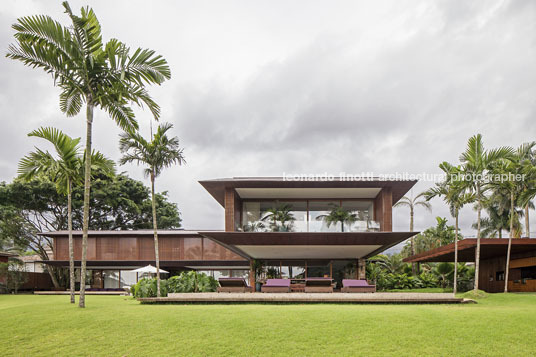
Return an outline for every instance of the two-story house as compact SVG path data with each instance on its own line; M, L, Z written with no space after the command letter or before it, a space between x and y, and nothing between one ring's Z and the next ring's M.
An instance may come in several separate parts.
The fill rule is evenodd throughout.
M225 210L225 230L218 231L163 230L159 232L159 252L161 268L171 272L193 269L203 271L217 278L222 276L247 277L253 286L255 262L261 262L269 276L286 278L331 277L338 283L344 278L365 278L365 260L413 236L417 232L392 232L392 206L417 182L406 180L391 181L374 179L358 180L333 179L296 181L273 177L259 178L240 177L200 181L200 183ZM130 270L153 263L155 258L152 230L137 231L90 231L87 250L88 283L91 288L119 288L133 284L138 277ZM68 231L42 233L54 239L54 260L47 263L58 266L68 266ZM77 231L74 235L75 264L79 267L81 252L81 232Z

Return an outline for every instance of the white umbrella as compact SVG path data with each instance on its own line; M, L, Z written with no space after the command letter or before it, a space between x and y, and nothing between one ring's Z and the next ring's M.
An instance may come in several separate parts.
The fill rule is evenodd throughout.
M147 265L147 266L133 270L132 271L132 272L139 273L144 273L155 274L157 273L156 267L154 267L151 265ZM167 273L169 272L162 269L160 269L159 272L162 273Z

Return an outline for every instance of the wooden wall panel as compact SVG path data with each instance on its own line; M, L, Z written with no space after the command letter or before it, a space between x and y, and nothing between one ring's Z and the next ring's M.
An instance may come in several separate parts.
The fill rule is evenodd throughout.
M203 260L202 238L183 238L184 242L184 247L183 260Z
M171 238L163 237L159 237L159 256L160 260L172 260L173 258L173 242L172 244L173 239Z
M225 231L236 231L240 224L240 219L241 201L239 197L236 193L234 188L226 188L225 193L224 199L225 215Z
M134 260L151 261L155 259L154 250L154 241L152 236L144 237L92 237L88 238L88 251L87 260L105 261L109 260L113 261L130 260ZM207 238L195 237L184 238L180 237L159 237L159 250L160 260L176 261L185 260L243 260L242 257L211 240ZM56 253L55 251L56 260L61 260L66 261L69 259L68 252L68 238L55 238ZM75 256L75 260L81 260L81 238L74 238Z
M97 258L97 247L96 249L97 243L97 239L93 237L88 237L87 254L87 260L96 260Z
M380 231L387 232L392 232L392 207L393 203L392 198L392 192L390 188L382 188L374 200L374 219L380 223Z
M118 248L119 250L117 255L119 260L127 260L132 257L138 257L138 239L134 237L125 238L117 239L118 243Z
M98 239L97 243L100 247L100 260L119 260L119 239L102 237Z
M154 248L154 241L153 237L139 237L138 240L138 252L139 260L153 260L155 259Z
M55 241L56 250L54 254L56 260L69 260L68 249L68 238L56 238Z

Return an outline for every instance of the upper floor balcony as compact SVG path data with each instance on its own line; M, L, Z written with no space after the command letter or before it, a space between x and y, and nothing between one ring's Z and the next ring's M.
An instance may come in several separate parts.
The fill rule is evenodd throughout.
M380 223L374 220L374 205L373 200L294 200L290 201L270 200L250 200L242 202L241 223L237 230L252 232L372 232L380 230Z

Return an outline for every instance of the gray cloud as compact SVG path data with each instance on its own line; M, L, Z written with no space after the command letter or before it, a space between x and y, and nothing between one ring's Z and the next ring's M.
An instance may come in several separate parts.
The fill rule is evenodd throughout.
M536 51L536 4L531 1L495 1L483 3L460 1L397 1L377 3L338 2L329 6L322 2L266 3L228 2L225 6L208 2L185 3L165 2L149 5L141 1L127 7L120 2L89 1L100 17L106 37L116 36L133 46L150 47L165 55L172 67L173 80L151 91L163 108L163 120L174 122L176 132L185 148L188 164L165 172L157 183L158 188L169 191L171 199L178 202L184 214L186 226L192 228L222 228L223 211L197 183L199 179L227 176L280 175L284 172L352 172L371 171L382 173L401 171L438 173L438 163L445 160L455 163L470 136L478 132L483 134L487 146L512 145L535 139ZM15 175L17 159L37 143L24 136L38 125L55 125L78 137L84 134L83 117L65 119L58 110L57 93L46 76L12 61L0 60L2 122L0 178L8 181ZM29 2L12 2L8 10L0 14L0 45L4 49L11 40L9 26L18 15L45 12L62 19L61 7L41 8ZM116 160L119 156L117 145L118 128L102 113L98 113L95 126L95 146ZM448 209L438 200L433 200L434 213L417 212L416 228L423 229L435 223L434 215L449 217ZM394 211L394 229L407 230L409 213L401 208ZM473 210L467 207L461 218L462 229L465 235L472 235ZM148 134L149 114L140 110L141 131ZM132 176L142 179L141 168L124 166ZM419 182L413 194L431 186L430 182Z

